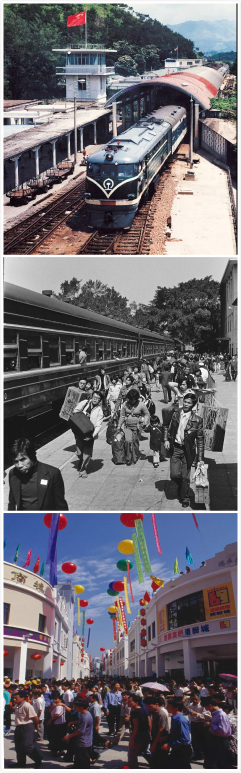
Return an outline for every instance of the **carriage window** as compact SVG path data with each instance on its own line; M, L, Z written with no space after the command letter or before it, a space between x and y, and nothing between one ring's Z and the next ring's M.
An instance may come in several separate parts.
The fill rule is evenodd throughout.
M18 370L18 350L13 348L4 350L4 372L12 372Z
M96 163L92 163L92 162L88 164L88 173L95 176L99 176L100 172L100 165Z
M28 351L36 350L37 349L41 349L41 338L39 334L29 333L27 333L27 347Z
M17 343L17 331L9 329L5 329L4 334L4 343L10 345L18 344Z
M71 336L66 336L64 340L65 340L66 356L66 364L74 364L75 362L75 355L74 338Z
M96 343L94 339L90 339L87 343L88 349L88 355L87 360L91 362L96 361L96 352L97 348Z
M59 340L59 336L50 336L49 339L49 362L50 366L53 365L60 364L60 351Z
M96 359L99 360L99 361L104 359L103 354L104 356L104 345L103 340L99 339L97 339L96 344Z
M40 334L30 333L28 331L26 340L27 342L28 366L28 370L41 368L42 362L42 343Z
M104 359L111 359L111 341L107 339L104 343Z

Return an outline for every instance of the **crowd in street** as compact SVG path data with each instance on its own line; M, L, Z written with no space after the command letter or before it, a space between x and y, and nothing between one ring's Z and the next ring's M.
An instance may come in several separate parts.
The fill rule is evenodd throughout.
M69 421L75 437L79 478L86 479L90 470L96 440L103 429L103 422L107 422L106 439L111 446L113 463L131 465L136 463L140 457L140 442L149 435L153 465L156 469L160 462L170 457L170 478L176 482L176 495L184 509L190 505L190 472L193 464L199 470L204 462L204 444L203 421L197 410L198 404L205 401L205 393L209 388L210 376L222 368L226 380L235 380L237 375L237 357L205 354L172 352L164 356L156 356L152 361L144 359L137 364L122 370L117 367L114 375L109 376L104 367L100 366L99 372L92 381L83 375L79 382L79 397ZM15 440L12 449L12 457L14 465L9 474L9 510L68 510L61 472L55 467L38 461L34 447L28 438ZM157 414L156 405L152 398L155 392L155 401L164 402L161 420ZM162 389L162 396L157 395Z
M83 769L92 767L104 750L113 746L115 751L124 737L128 742L127 766L131 769L138 769L138 757L144 757L151 769L190 769L192 760L202 762L204 768L218 769L237 768L237 678L213 679L194 678L189 681L155 680L145 687L145 680L119 677L120 682L106 675L99 679L96 675L88 679L67 680L45 679L33 679L22 685L5 678L3 694L4 700L4 736L10 735L12 716L15 721L15 747L17 763L10 762L9 767L26 767L26 756L33 760L35 769L42 767L41 741L47 740L50 760L58 759L73 763L73 767ZM104 730L108 725L108 733Z

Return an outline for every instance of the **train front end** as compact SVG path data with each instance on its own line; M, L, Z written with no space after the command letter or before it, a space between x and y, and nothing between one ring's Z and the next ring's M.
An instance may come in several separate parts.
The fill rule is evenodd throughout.
M139 202L139 191L142 166L138 161L133 160L127 143L113 139L109 144L90 156L88 160L85 196L89 219L89 226L95 229L108 231L120 229L129 230L132 224Z

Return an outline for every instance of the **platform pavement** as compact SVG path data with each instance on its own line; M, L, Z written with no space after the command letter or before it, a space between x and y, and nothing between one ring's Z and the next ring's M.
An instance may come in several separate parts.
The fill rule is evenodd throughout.
M129 737L127 732L119 745L114 745L112 748L102 751L98 760L95 764L91 764L89 768L98 769L123 769L124 766L127 766L127 756ZM43 759L40 769L73 769L73 763L57 758L53 758L48 751L48 742L45 740L36 742L36 746ZM12 716L12 725L10 735L4 739L4 767L8 769L8 765L16 762L16 756L14 746L14 720ZM107 722L103 716L101 720L100 734L107 735ZM148 764L144 758L140 756L138 757L139 768L144 769L150 769ZM192 762L190 768L197 769L203 769L203 762ZM26 768L34 768L34 762L27 757L27 761Z
M196 154L200 157L200 163L194 166L195 180L193 181L183 179L186 170L182 161L176 159L174 169L178 178L178 184L171 212L172 227L171 232L171 238L166 240L165 249L165 254L171 256L182 256L186 255L203 256L234 256L236 251L230 199L228 190L227 173L213 163L211 155L200 148ZM192 195L182 194L186 190L190 191Z
M159 467L154 469L152 462L152 453L149 447L149 435L143 432L140 444L140 458L136 464L129 467L125 465L114 465L112 459L111 446L106 443L106 422L104 422L98 438L95 443L93 459L90 464L88 478L82 478L78 476L74 437L70 429L38 450L38 460L57 466L61 470L64 480L66 497L70 511L137 511L181 511L181 505L176 496L176 485L169 480L169 460L160 463ZM209 465L210 495L210 507L211 511L228 510L236 511L237 505L237 490L236 486L237 464L237 382L225 382L223 373L215 374L217 392L216 398L222 407L228 407L229 411L223 451L218 453L207 451L204 458ZM158 392L155 385L152 389L152 397L156 406L156 412L160 418L164 404L162 390ZM188 511L204 511L208 506L194 504L193 497ZM8 493L8 476L6 476L4 491L4 507L7 511Z

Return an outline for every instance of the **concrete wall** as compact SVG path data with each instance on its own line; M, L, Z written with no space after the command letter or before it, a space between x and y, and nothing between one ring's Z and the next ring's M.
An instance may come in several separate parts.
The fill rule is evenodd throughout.
M220 160L225 164L227 160L227 142L225 138L220 135L215 131L209 127L202 123L201 136L201 146L210 153L216 158Z

